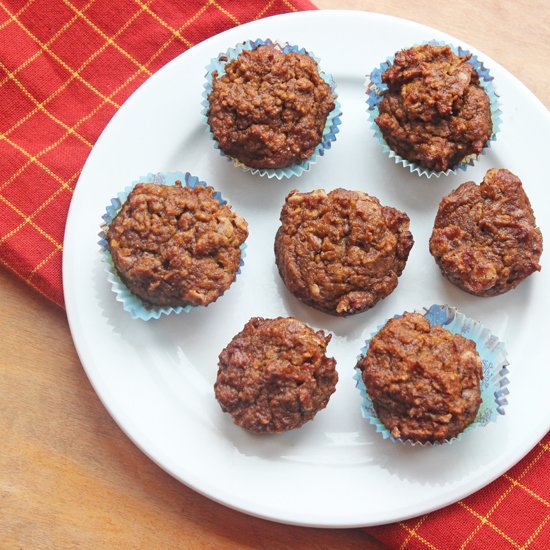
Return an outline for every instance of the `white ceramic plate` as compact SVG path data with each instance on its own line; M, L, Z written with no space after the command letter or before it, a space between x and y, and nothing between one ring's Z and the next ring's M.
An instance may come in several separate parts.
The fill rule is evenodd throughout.
M520 460L548 430L550 418L548 312L550 308L550 266L543 255L543 269L513 291L500 297L482 299L468 295L443 280L428 250L428 240L439 199L468 178L479 182L489 167L506 167L522 177L544 235L550 239L550 196L545 165L550 137L550 117L541 103L514 77L488 57L477 52L494 74L504 113L502 131L488 154L474 167L455 176L429 180L412 175L383 155L368 126L364 90L365 74L398 49L432 38L464 43L435 30L408 21L370 13L318 11L279 16L244 25L211 38L172 61L137 90L112 119L89 156L74 195L67 224L64 257L64 290L72 335L86 372L107 409L130 438L152 459L173 476L198 491L233 508L264 518L300 525L344 527L374 525L407 518L445 506L481 488ZM506 415L487 428L475 430L455 444L433 448L413 448L385 441L360 417L360 397L352 378L355 359L365 337L392 314L446 302L484 323L508 345L510 365L511 395ZM97 244L101 215L110 198L139 176L151 171L187 170L216 187L251 224L246 261L242 274L226 295L210 307L150 322L134 321L115 300L105 276ZM336 79L344 114L338 141L308 174L282 183L240 172L214 149L199 115L204 68L213 56L243 39L269 37L304 45L321 58L321 66ZM325 315L301 304L285 290L276 271L272 250L280 209L288 192L296 187L304 191L340 186L366 191L409 214L415 244L396 291L369 312L343 319ZM229 416L222 413L213 393L218 354L251 316L273 317L291 315L334 334L328 353L336 357L340 380L328 407L300 430L281 435L253 436L233 425Z

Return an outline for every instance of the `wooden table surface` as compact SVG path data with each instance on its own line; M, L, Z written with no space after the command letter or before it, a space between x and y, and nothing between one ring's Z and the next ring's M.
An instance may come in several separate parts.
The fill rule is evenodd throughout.
M63 311L37 295L9 273L0 269L0 412L0 549L131 548L160 549L183 548L300 548L377 549L385 548L360 530L326 530L285 526L246 516L215 503L175 481L141 453L120 430L103 407L90 385L76 355ZM546 105L550 107L550 73L545 69L550 56L550 4L547 0L487 1L476 3L464 0L449 2L415 1L317 0L318 7L360 9L392 14L436 27L472 44L498 61L523 81Z

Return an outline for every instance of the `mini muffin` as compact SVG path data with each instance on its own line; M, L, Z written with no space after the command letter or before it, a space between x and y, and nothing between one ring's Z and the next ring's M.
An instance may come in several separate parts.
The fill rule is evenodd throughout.
M334 108L335 103L331 88L322 78L315 60L307 54L293 52L285 53L279 48L269 44L260 46L252 50L243 50L237 58L225 64L225 73L221 76L215 71L212 76L212 89L208 96L209 107L207 113L208 122L213 135L223 152L249 167L274 169L287 167L310 158L321 141L327 117Z
M282 432L301 427L306 422L312 419L318 411L326 407L338 380L338 375L335 369L336 361L324 355L332 335L325 335L323 331L315 331L295 318L283 318L267 319L256 317L249 320L241 332L237 334L219 356L219 369L215 386L215 395L223 410L232 416L236 424L250 431L259 433Z
M474 421L481 403L480 381L483 377L482 363L474 342L458 334L453 334L440 326L432 326L424 316L417 313L405 313L402 317L390 319L372 339L367 354L359 360L357 366L362 372L362 377L379 419L395 438L417 442L440 442L454 438Z
M538 227L528 198L518 177L504 169L490 169L479 186L472 182L464 183L441 200L430 241L430 250L445 277L451 282L467 292L480 296L494 296L511 290L532 273L541 269L539 262L542 251L542 234Z
M471 54L463 56L455 55L449 46L438 46L427 44L397 52L393 63L382 75L382 82L388 86L379 105L379 115L375 120L388 146L401 157L424 168L435 171L443 171L454 168L467 156L480 154L493 133L490 100L481 84L477 71L469 61Z
M282 224L276 235L275 244L276 263L285 285L299 300L329 314L343 316L359 313L370 308L393 291L404 268L413 243L413 237L409 230L409 218L405 213L390 207L382 206L378 200L363 192L337 189L328 193L322 190L316 190L310 193L301 193L295 190L288 195L280 217Z
M124 284L147 304L158 306L205 306L213 302L223 294L235 279L241 258L241 247L248 235L247 223L242 217L234 213L227 204L221 205L214 197L212 188L198 185L193 188L185 187L178 180L175 185L162 185L151 183L140 183L135 186L107 230L106 239L116 270Z

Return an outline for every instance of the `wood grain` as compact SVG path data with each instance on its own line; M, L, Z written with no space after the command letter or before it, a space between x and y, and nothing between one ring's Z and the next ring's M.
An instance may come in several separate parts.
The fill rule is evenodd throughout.
M237 548L384 549L361 530L326 530L289 527L249 517L214 503L173 480L139 451L118 428L97 398L86 377L73 347L64 313L37 295L10 274L0 269L0 439L0 548L27 549L195 548L230 549ZM437 27L481 49L515 74L549 107L550 103L550 75L544 68L550 58L550 3L544 0L502 1L493 0L477 3L461 0L450 2L414 1L316 0L320 8L352 8L388 13Z

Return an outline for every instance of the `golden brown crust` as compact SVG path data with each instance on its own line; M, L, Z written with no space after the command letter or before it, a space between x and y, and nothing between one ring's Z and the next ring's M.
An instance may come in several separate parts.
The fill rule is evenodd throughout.
M393 208L382 206L377 199L362 192L337 189L327 194L323 189L304 194L294 190L288 195L281 213L281 225L275 238L275 253L277 266L287 288L301 301L330 314L343 316L361 312L370 308L393 291L405 266L413 241L409 228L409 219L406 214Z
M326 357L325 352L331 337L322 331L315 332L305 324L293 318L262 319L257 317L251 319L219 355L219 369L215 386L215 395L223 411L232 414L235 424L254 432L281 432L297 428L313 418L318 411L325 408L338 380L334 359Z
M473 341L452 333L439 326L430 327L429 320L417 313L405 313L402 317L391 319L372 339L366 356L359 361L357 366L362 370L362 377L380 419L394 437L421 442L433 442L454 438L474 421L481 402L479 381L483 378L482 363Z
M223 152L250 167L263 168L282 168L301 162L312 155L316 146L320 143L327 116L335 106L330 86L321 78L316 62L309 55L294 53L284 54L274 46L261 46L251 51L243 51L237 58L226 65L225 74L220 77L214 72L211 92L208 97L209 103L208 120L213 134Z
M228 205L222 205L212 196L213 188L197 186L193 189L182 187L178 181L174 186L141 183L135 186L107 231L107 242L118 274L129 289L147 303L162 306L208 305L222 295L235 279L241 258L240 247L248 235L247 223L242 217L234 213Z
M388 145L402 157L430 170L443 171L452 168L468 155L481 153L492 133L492 124L489 98L479 82L479 76L468 60L471 56L456 56L448 46L422 45L398 52L392 65L382 74L382 80L389 86L379 106L379 114L376 121Z
M518 177L504 169L493 169L488 171L481 185L470 182L464 183L441 200L430 241L430 250L445 277L454 284L466 291L479 296L494 296L511 290L532 273L541 269L539 262L542 251L542 235L538 227L528 198Z

